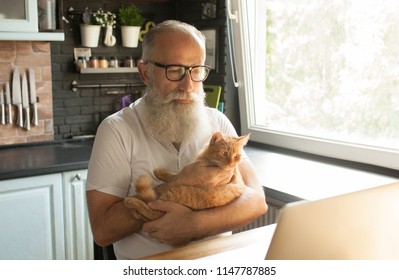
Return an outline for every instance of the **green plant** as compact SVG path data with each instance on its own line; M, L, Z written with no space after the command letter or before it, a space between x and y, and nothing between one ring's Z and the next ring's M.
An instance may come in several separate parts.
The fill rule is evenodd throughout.
M87 6L86 8L82 15L82 20L84 24L99 25L103 27L108 26L106 25L111 25L114 27L116 23L116 15L111 12L102 10L101 8L94 12L94 14Z
M120 25L125 26L140 26L144 23L145 19L141 16L141 12L138 7L133 4L132 4L128 6L123 6L119 8L119 21Z
M95 12L93 14L94 21L96 25L100 25L103 27L110 25L114 27L116 23L116 15L113 13L109 11L105 11L100 8Z

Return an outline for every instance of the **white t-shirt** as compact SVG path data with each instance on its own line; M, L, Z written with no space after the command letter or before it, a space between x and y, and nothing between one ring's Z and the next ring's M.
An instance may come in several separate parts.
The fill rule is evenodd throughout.
M120 197L135 196L135 182L138 176L144 174L151 174L153 178L153 187L163 183L154 177L152 172L154 168L166 168L173 172L178 172L185 166L194 160L200 151L211 137L211 133L188 143L182 143L179 151L170 143L161 143L148 134L142 125L139 118L142 103L137 102L106 118L100 125L97 132L88 169L87 190L95 189L102 192ZM171 249L170 245L158 242L148 237L146 233L140 231L114 243L115 256L119 259L135 259ZM219 131L225 134L236 135L236 131L225 115L213 108L207 108L206 111L209 116L213 132Z

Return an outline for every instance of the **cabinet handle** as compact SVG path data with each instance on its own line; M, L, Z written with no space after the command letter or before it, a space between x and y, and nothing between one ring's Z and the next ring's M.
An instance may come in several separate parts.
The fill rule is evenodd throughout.
M81 175L82 174L78 173L73 177L72 181L76 180L80 181L81 179Z

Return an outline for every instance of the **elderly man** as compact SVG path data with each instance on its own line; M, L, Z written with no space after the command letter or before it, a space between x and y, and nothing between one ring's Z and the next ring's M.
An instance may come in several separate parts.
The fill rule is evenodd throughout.
M170 249L177 244L181 244L230 231L246 224L268 210L263 191L250 162L245 155L239 167L247 187L244 193L237 199L227 205L199 211L194 211L182 205L173 202L157 200L148 204L151 208L163 211L167 214L156 220L146 223L133 217L129 209L125 207L123 201L125 197L135 195L135 179L144 173L153 174L153 169L162 167L181 174L173 184L197 185L202 184L213 186L230 181L233 172L200 163L185 168L196 156L215 130L227 134L236 135L234 128L227 118L216 109L205 107L204 100L203 82L208 76L210 69L205 64L205 37L193 26L173 20L163 22L150 30L144 38L142 59L138 66L141 77L146 86L145 95L140 100L105 119L99 126L89 164L87 187L87 200L92 229L96 243L103 247L113 243L117 259L134 259ZM160 187L168 187L167 182Z

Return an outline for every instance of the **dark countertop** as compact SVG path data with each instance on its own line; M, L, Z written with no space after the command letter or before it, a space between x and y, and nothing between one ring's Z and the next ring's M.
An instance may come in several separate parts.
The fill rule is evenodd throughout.
M19 178L47 174L56 173L81 169L87 169L94 140L74 140L58 142L52 142L35 144L17 145L6 146L0 147L0 180Z
M77 140L72 140L55 142L24 144L4 146L0 147L0 180L14 179L19 178L77 170L82 169L87 169L94 140L91 139ZM265 187L265 192L269 202L280 204L301 200L301 198L289 195L270 188ZM249 145L248 149L257 154L258 151ZM256 162L257 166L260 163Z

